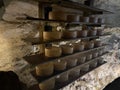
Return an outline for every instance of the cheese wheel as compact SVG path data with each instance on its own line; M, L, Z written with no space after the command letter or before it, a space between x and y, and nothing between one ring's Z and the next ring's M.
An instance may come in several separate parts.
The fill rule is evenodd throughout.
M91 36L96 36L97 34L97 30L89 30L89 31L88 35Z
M92 58L94 58L98 57L98 52L95 52L92 54Z
M102 42L100 41L95 40L94 42L94 46L97 47L98 47L102 46Z
M104 63L104 60L102 59L98 59L98 63L100 64Z
M97 17L93 16L95 17L90 17L90 23L98 23L98 17Z
M77 61L79 60L75 59L70 59L72 60L67 60L67 66L69 67L73 67L77 65Z
M72 22L79 22L79 15L67 15L67 21Z
M88 42L84 42L85 46L85 49L90 49L94 48L94 42L92 41Z
M87 61L92 59L92 54L88 54L86 57L86 59Z
M88 33L88 30L80 30L82 31L77 31L77 35L78 39L80 37L87 37Z
M76 67L78 68L74 68L74 69L70 71L69 76L75 78L73 77L78 77L80 74L80 67Z
M97 35L102 36L104 33L102 29L97 29Z
M39 84L39 86L40 90L53 90L55 86L55 78L51 78L51 79L45 81Z
M97 65L97 61L93 62L90 64L91 69L92 68L95 68Z
M49 19L52 20L61 20L66 21L66 16L65 12L61 11L51 11L53 12L49 12Z
M73 44L74 52L79 51L83 51L84 49L84 44L82 43L73 43L72 46Z
M65 30L67 31L63 31L63 38L68 39L72 39L77 37L77 31L71 31Z
M57 47L54 46L50 47L45 48L45 56L48 57L52 58L59 57L61 56L62 52L62 51L61 47Z
M66 68L67 62L65 61L58 61L54 62L54 69L58 71L65 70Z
M86 72L89 70L89 65L85 65L85 66L81 68L81 71Z
M64 73L60 75L59 74L56 78L56 82L58 83L62 83L68 81L69 77L69 73L67 72L65 73Z
M82 22L89 23L89 17L85 17L81 16L79 21Z
M62 35L62 32L57 31L53 31L49 32L44 31L43 33L43 37L44 41L51 41L61 39Z
M84 63L86 60L86 56L80 56L78 59L78 64Z
M61 45L63 55L64 54L72 54L74 49L73 46L67 45Z
M47 63L39 65L35 67L36 71L36 75L39 76L40 76L44 77L49 76L53 74L54 68L52 61L51 63Z

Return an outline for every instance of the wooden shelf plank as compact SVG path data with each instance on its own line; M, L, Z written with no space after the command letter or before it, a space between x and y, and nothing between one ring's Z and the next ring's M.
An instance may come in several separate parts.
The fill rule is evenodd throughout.
M34 38L30 39L30 38L24 41L32 42L32 45L42 44L55 43L56 43L64 41L69 41L83 39L81 40L87 39L98 38L100 36L92 36L90 37L83 37L79 38L67 39L63 39L50 41L46 41L40 42L40 39L38 38Z
M57 90L62 88L68 85L77 80L81 77L90 72L94 70L107 63L108 62L103 62L105 63L100 64L96 67L95 68L91 68L88 72L81 72L79 77L76 77L69 79L69 81L65 83L59 84L57 84L54 90ZM40 90L38 84L34 85L27 90Z
M81 67L87 64L89 64L89 63L101 58L103 56L109 53L109 52L104 53L103 55L99 56L96 58L94 58L90 60L85 62L86 63L80 64L79 64L71 68L67 68L66 70L59 72L54 72L54 74L48 77L43 78L45 77L41 77L37 76L35 70L31 72L32 74L39 83L43 82L51 78L56 77L59 75L64 74L62 73L68 72L76 68L77 67Z
M79 22L72 22L61 20L53 20L40 18L37 18L26 15L26 17L18 17L15 19L22 20L29 20L38 21L51 22L56 22L56 23L60 22L58 23L62 22L63 23L76 24L82 25L85 24L89 26L96 26L100 25L98 26L103 25L107 23L93 23Z
M26 18L23 18L23 19L26 19L26 20L45 21L45 22L64 22L64 23L68 23L68 21L64 21L64 20L50 20L50 19L35 18L35 17L30 17L30 16L27 16ZM21 19L22 19L22 18Z
M110 34L105 34L101 36L96 36L84 37L71 39L63 39L51 41L48 41L44 42L46 41L41 42L39 38L33 38L25 39L25 41L33 43L31 44L33 45L42 44L55 43L65 41L77 40L82 39L82 40L87 39L91 39L100 37L112 35Z
M46 63L53 61L55 61L59 59L65 58L74 57L75 55L82 54L93 51L99 49L100 49L108 45L102 45L104 46L94 48L92 49L79 52L76 52L70 55L62 55L61 57L55 58L48 58L46 57L42 54L35 55L29 56L24 57L25 60L30 64L34 66L41 64Z

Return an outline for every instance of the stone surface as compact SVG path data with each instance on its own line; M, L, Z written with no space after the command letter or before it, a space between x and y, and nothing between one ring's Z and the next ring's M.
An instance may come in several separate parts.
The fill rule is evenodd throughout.
M32 4L32 3L21 1L16 0L12 0L7 3L6 0L4 1L6 2L5 5L6 7L5 12L3 16L4 21L0 21L0 55L0 70L6 71L11 70L16 72L19 76L21 80L29 86L34 83L36 83L36 80L31 76L30 71L30 65L23 59L23 56L30 54L32 51L33 45L32 47L31 43L25 42L24 39L29 38L35 37L35 36L39 31L39 29L38 22L30 22L32 21L26 22L27 21L21 22L21 21L16 19L16 17L20 17L24 14L25 14L36 17L38 16L38 12L37 11L38 9L37 4L36 2Z
M5 13L3 17L4 20L9 21L13 21L11 22L16 21L20 21L16 19L17 17L24 16L24 14L34 17L38 17L38 3L36 2L32 2L31 4L31 1L28 1L24 2L26 1L15 0L11 0L11 2L10 0L8 5L6 5ZM5 2L9 2L7 0L3 1Z
M119 21L120 22L119 18L120 14L120 0L93 0L95 1L94 6L99 8L114 12L114 14L110 14L106 15L106 14L102 16L106 19L106 23L110 24L109 25L109 26L114 27L119 27L120 25Z
M6 1L8 0L5 0L6 4L6 10L4 15L3 18L6 21L0 21L0 70L5 70L3 71L10 70L15 71L19 76L21 80L29 86L33 85L33 84L37 83L35 79L31 76L30 72L32 68L22 57L32 52L32 47L31 43L25 42L23 39L34 37L39 34L38 33L39 29L38 24L37 22L25 22L19 23L22 21L17 20L16 17L23 16L23 14L25 14L36 17L38 16L37 10L38 12L37 3L31 4L31 0L30 2L28 2L17 0L9 0L8 4ZM119 44L120 35L117 33L120 33L120 28L118 27L114 27L116 28L108 28L104 31L108 32L112 32L114 35L113 34L110 38L108 37L100 38L105 40L103 41L106 42L110 44L110 47L106 50L113 49L110 54L104 57L103 56L104 60L108 61L108 63L93 71L88 74L87 74L81 78L63 89L64 90L102 90L105 86L116 78L120 76L120 68L119 57L120 51L117 49L120 47ZM106 0L97 0L97 2L95 2L95 6L110 10L117 10L119 6L115 6L118 5L119 5L119 0ZM107 22L113 22L113 26L119 26L119 20L117 16L119 16L119 12L111 18L111 16L110 16L107 18ZM111 6L107 7L108 3L113 6ZM77 1L79 0L75 0Z

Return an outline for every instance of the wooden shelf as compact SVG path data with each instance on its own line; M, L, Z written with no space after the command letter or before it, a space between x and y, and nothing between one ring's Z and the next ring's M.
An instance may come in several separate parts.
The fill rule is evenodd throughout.
M91 69L87 72L81 72L79 77L70 78L69 81L66 82L61 84L57 84L54 90L56 90L60 89L64 87L77 80L84 75L92 71L105 64L107 63L105 62L101 64L100 63L97 67L93 68L89 68ZM38 84L34 85L33 86L28 89L30 90L40 90L38 86Z
M83 37L79 38L67 39L63 39L50 41L46 41L40 42L40 39L38 38L34 38L30 39L30 38L24 41L32 42L32 45L42 44L55 43L56 43L64 41L69 41L83 39L81 40L87 39L98 38L100 36L92 36L90 37Z
M41 42L39 38L33 38L25 39L25 41L33 43L31 44L33 45L42 44L55 43L65 41L77 40L82 39L82 40L87 39L92 39L101 37L106 36L112 35L110 34L105 34L101 36L96 36L84 37L71 39L62 39L58 40L48 41L44 42L46 41Z
M85 24L89 26L93 26L94 25L95 26L107 24L108 23L92 23L88 22L90 23L82 22L68 22L68 24L72 24L70 25L75 24L81 25Z
M92 51L100 49L108 45L102 45L104 46L94 48L92 49L79 52L76 52L70 55L62 55L61 57L55 58L48 58L46 57L42 54L35 55L29 56L24 57L25 60L30 64L34 66L45 63L46 63L53 61L51 62L56 61L59 59L62 59L66 57L69 58L70 57L74 57L75 55L82 54L89 52L93 52Z
M87 65L85 64L89 64L89 63L101 58L103 56L109 53L107 52L103 54L104 55L99 56L96 58L90 59L92 60L86 61L86 62L82 64L78 64L74 67L70 68L67 68L66 70L59 72L54 72L54 74L48 77L43 78L45 77L41 77L37 76L35 70L31 72L32 74L39 83L44 82L44 81L49 79L53 77L55 77L62 74L66 72L68 72L78 67L81 67Z
M103 14L113 14L113 12L107 11L102 9L94 8L96 7L91 7L75 2L68 0L34 0L39 2L39 10L40 8L41 5L41 9L39 13L41 13L41 16L45 16L44 8L44 7L49 6L55 8L54 5L62 7L61 9L64 10L63 8L65 8L69 13L73 13L73 11L74 11L74 14L78 13L82 15L86 15ZM44 56L46 55L42 54L27 56L23 57L27 62L33 66L34 66L45 63L53 62L58 60L59 59L69 58L73 58L77 56L89 53L93 53L92 52L103 48L108 45L102 45L104 46L94 48L89 50L85 50L80 52L74 52L73 54L69 55L62 55L61 57L55 58L49 58ZM96 26L94 27L100 26L106 24L104 23L93 23L77 22L71 22L59 20L52 20L40 18L31 17L26 15L26 17L22 18L18 18L16 19L22 20L26 20L30 21L32 20L34 21L49 22L63 23L67 25L67 24L76 25L84 25L84 24L88 26ZM36 76L35 71L31 72L33 76L37 79L39 83L44 82L44 81L49 79L53 77L57 77L57 76L70 71L77 68L78 67L82 67L96 60L101 58L104 54L105 55L109 53L107 52L102 55L85 62L86 63L76 65L76 66L71 68L67 68L67 69L61 72L54 72L54 74L50 76L45 78ZM106 35L98 36L83 37L79 38L71 39L63 39L51 41L40 41L40 39L38 38L26 39L25 41L31 42L33 46L34 45L41 44L56 43L64 41L78 40L80 39L84 40L85 39L95 39L104 36L108 36L107 33ZM98 66L94 68L90 68L88 72L80 72L80 76L78 77L71 77L67 82L63 83L60 84L56 83L55 88L54 90L57 90L62 88L66 86L75 81L84 75L97 68L106 63L105 61L104 63L96 65ZM38 86L38 84L36 84L29 88L29 90L40 90ZM73 10L71 9L75 9Z
M103 13L108 14L106 13L111 14L112 14L114 13L106 10L100 9L93 7L88 6L80 3L66 0L37 0L41 3L46 4L51 4L49 5L53 4L57 4L56 5L68 8L79 10L85 12L89 12L93 14L105 14Z
M62 88L68 85L77 80L81 77L90 72L96 69L105 64L107 63L105 62L101 64L100 63L97 67L93 68L89 68L91 69L87 72L81 72L80 76L78 77L70 78L70 80L65 83L59 84L57 84L55 90L61 89Z
M84 24L88 26L97 26L95 27L100 26L105 24L107 23L93 23L79 22L72 22L60 20L52 20L46 19L38 18L27 16L23 18L22 17L16 18L19 20L30 20L37 21L50 22L54 22L59 23L57 22L62 23L67 23L73 25L73 24L76 25L83 25Z

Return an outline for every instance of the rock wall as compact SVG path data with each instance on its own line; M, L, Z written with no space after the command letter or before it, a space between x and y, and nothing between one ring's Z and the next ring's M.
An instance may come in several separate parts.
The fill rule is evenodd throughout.
M94 6L99 8L107 10L112 12L115 14L106 14L102 16L105 17L106 21L107 24L108 22L109 26L114 27L120 27L120 17L119 19L120 13L120 0L93 0L95 1Z
M23 16L25 14L32 16L38 17L38 6L37 8L38 3L29 1L29 2L14 0L9 0L9 3L8 0L5 0L5 12L2 18L4 19L1 21L0 22L0 57L0 68L1 72L2 70L6 71L11 70L15 72L19 75L20 79L29 86L34 83L36 82L32 77L29 72L30 66L23 58L23 56L30 54L32 51L33 45L32 47L31 43L26 42L23 40L27 38L31 38L35 36L39 31L39 27L38 22L24 21L22 21L18 20L15 18Z
M4 21L0 21L0 65L0 70L4 70L4 71L8 70L12 70L16 72L19 76L21 80L29 86L33 85L33 84L37 83L35 79L30 75L30 71L32 67L26 62L25 61L22 57L26 55L31 53L33 49L31 43L26 42L22 39L24 39L37 36L39 29L38 22L29 22L27 21L23 22L15 19L17 18L15 17L22 16L25 14L29 14L28 15L37 17L38 15L37 11L38 11L37 3L32 1L26 2L26 0L22 1L23 0L8 0L8 2L5 1L5 5L6 7L5 12L3 16ZM118 47L119 43L118 43L120 38L118 33L120 32L120 28L118 27L114 28L107 28L106 31L114 33L114 34L110 39L107 37L105 37L101 39L105 39L106 42L110 43L112 49L111 54L110 54L103 58L107 61L110 62L106 64L84 76L78 80L68 86L62 89L65 90L102 90L105 86L116 78L120 76L120 72L119 70L120 66L119 63L119 59L118 55L119 55ZM96 3L95 6L100 7L101 7L106 4L102 3L99 3L105 0L97 0L99 1L94 3ZM114 24L112 25L117 25L115 24L116 22L114 21L113 20ZM105 1L108 2L109 0ZM118 1L119 3L119 0L115 0ZM106 6L105 10L107 8ZM113 17L116 18L116 17L117 16ZM79 0L75 0L77 1Z

